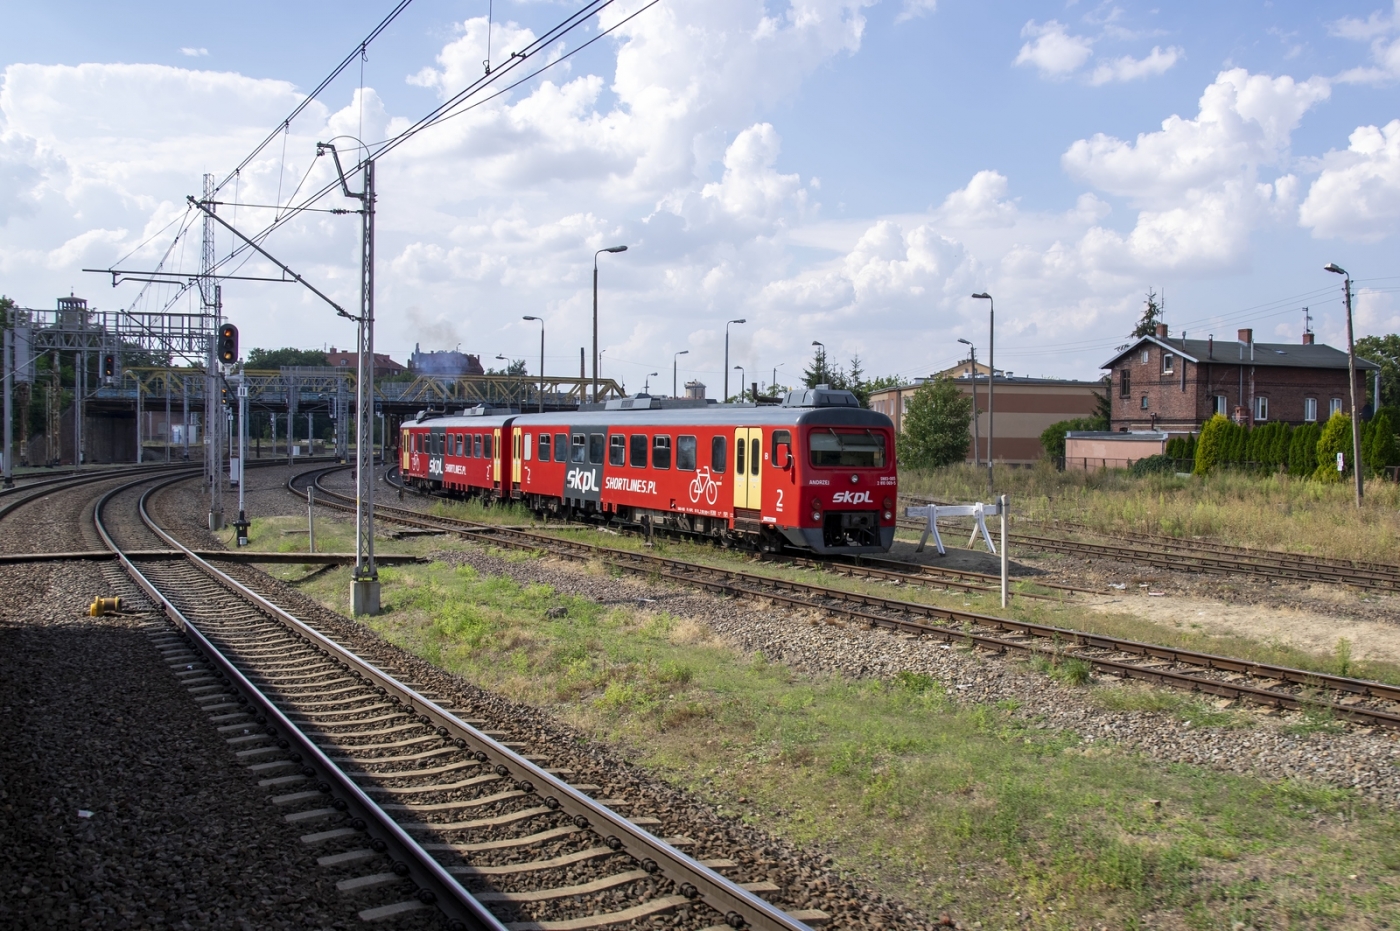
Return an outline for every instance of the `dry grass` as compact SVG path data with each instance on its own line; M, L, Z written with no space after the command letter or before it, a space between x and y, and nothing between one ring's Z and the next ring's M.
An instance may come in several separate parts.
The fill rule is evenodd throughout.
M1058 471L1042 462L1029 469L997 469L995 477L996 492L1010 495L1014 515L1027 520L1077 520L1100 532L1146 532L1330 557L1394 563L1400 560L1400 485L1373 479L1366 484L1364 508L1357 512L1350 484L1323 484L1282 475L1260 477L1227 471L1204 477L1158 475L1135 478L1120 470L1092 472ZM927 472L906 470L900 474L901 492L912 497L962 501L987 500L985 472L967 465Z

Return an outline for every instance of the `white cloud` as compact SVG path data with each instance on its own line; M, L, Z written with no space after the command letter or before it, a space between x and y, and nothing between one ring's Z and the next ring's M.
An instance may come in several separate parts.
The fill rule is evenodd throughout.
M1322 171L1312 185L1300 209L1299 218L1302 225L1311 229L1315 237L1375 242L1400 229L1400 120L1393 120L1384 127L1362 126L1351 133L1347 150L1329 152L1322 160Z
M700 196L716 203L729 215L755 221L774 220L790 206L800 212L807 202L799 174L782 175L773 170L780 150L780 140L771 123L762 123L742 131L727 150L724 159L725 170L722 181L705 185Z
M932 14L936 11L937 0L904 0L901 11L895 18L895 23L900 23Z
M1069 35L1064 25L1054 20L1039 25L1033 19L1022 28L1022 37L1033 37L1021 47L1014 64L1035 66L1045 78L1064 78L1079 70L1091 56L1093 40L1086 37Z
M1155 45L1146 56L1137 60L1130 55L1099 64L1090 76L1090 83L1095 86L1111 83L1125 82L1163 74L1177 63L1184 55L1184 50L1174 46L1163 49Z
M207 48L182 47L179 52L186 57L207 57L209 53Z
M1374 10L1366 20L1347 17L1329 23L1329 31L1335 36L1369 43L1372 61L1371 65L1352 68L1335 77L1338 83L1387 84L1400 79L1400 37L1395 37L1395 33L1400 30L1400 0L1396 0L1395 6L1389 15Z
M1007 178L997 171L984 170L977 173L966 186L947 195L936 215L941 223L954 227L975 227L990 228L1011 226L1015 221L1017 212L1015 204L1004 199L1009 186Z

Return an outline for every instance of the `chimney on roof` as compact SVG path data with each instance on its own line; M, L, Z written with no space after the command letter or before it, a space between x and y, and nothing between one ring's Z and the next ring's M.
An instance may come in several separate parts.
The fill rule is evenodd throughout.
M1252 328L1242 328L1238 330L1238 341L1242 343L1252 345L1253 341L1252 334Z
M1311 332L1305 332L1302 336L1302 345L1314 345L1315 334Z
M1157 323L1155 334L1157 338L1165 340L1168 336L1168 326L1163 323Z
M1208 335L1208 359L1213 359L1213 334Z

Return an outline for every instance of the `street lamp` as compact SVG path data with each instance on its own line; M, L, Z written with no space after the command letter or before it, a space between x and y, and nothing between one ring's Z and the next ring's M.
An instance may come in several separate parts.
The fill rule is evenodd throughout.
M992 296L984 291L971 295L975 299L984 299L989 301L989 352L988 429L988 492L991 493L993 480L994 398L995 365L994 360L994 302Z
M780 363L773 367L772 382L771 380L770 386L771 390L776 394L776 374L777 368L785 366L785 363Z
M644 387L643 395L649 396L649 378L653 376L657 376L659 372L651 372L647 377Z
M746 374L743 365L736 365L732 368L739 370L741 375L739 399L741 403L743 400L743 395L745 388L745 382Z
M522 317L523 320L540 322L541 326L540 361L540 366L539 371L540 381L538 405L539 412L543 414L544 408L544 394L545 390L544 367L545 343L545 333L544 322L542 318L527 315Z
M1329 263L1323 270L1344 276L1344 297L1347 319L1349 387L1353 449L1353 467L1355 483L1355 502L1359 509L1362 505L1364 483L1361 468L1360 429L1356 391L1356 361L1354 347L1351 284L1349 273L1334 263ZM1379 396L1375 403L1379 407Z
M681 350L683 351L678 351L673 354L673 398L678 397L677 384L677 374L678 370L677 366L678 356L684 354L688 354L688 350Z
M729 374L729 328L730 324L746 324L746 319L741 318L728 321L725 326L725 344L724 367L724 390L722 403L727 403L729 396L728 386Z
M968 340L959 338L958 342L967 345L970 351L972 386L973 416L974 444L974 467L980 467L980 438L978 426L976 382L977 372L975 354L975 346Z
M603 253L621 253L627 251L628 246L624 245L603 248L595 252L593 264L593 327L592 331L593 365L593 374L592 385L594 402L598 401L598 365L599 361L598 340L598 267L597 260L599 255Z

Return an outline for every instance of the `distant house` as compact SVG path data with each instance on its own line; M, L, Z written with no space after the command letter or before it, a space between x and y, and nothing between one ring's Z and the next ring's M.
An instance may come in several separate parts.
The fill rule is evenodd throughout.
M409 361L409 369L417 374L447 376L484 375L485 371L479 360L479 356L454 351L433 351L423 352L417 343Z
M1334 411L1349 411L1347 352L1314 342L1313 333L1304 333L1301 344L1255 343L1252 329L1239 329L1236 340L1170 338L1167 325L1158 325L1154 335L1137 338L1102 365L1112 378L1112 431L1163 431L1180 435L1197 430L1202 422L1217 413L1249 426L1272 421L1296 424L1326 421ZM1379 368L1373 362L1357 358L1357 398L1365 397L1365 377Z
M1033 463L1043 455L1039 435L1052 424L1060 421L1094 416L1104 388L1101 382L1013 376L997 370L990 424L994 432L991 445L995 462L1024 465ZM978 447L976 457L985 463L989 439L988 394L988 370L981 362L977 364L978 377L973 379L971 362L964 362L939 374L951 377L962 393L971 399L975 386L978 416L974 441ZM869 407L890 416L898 433L902 427L902 418L914 393L927 379L916 379L913 383L870 393ZM969 444L966 460L974 461L973 444Z
M387 354L374 353L374 377L379 378L392 376L406 371L405 367L391 359ZM358 354L354 352L343 352L331 347L327 353L327 365L334 367L346 367L353 371L358 371Z

